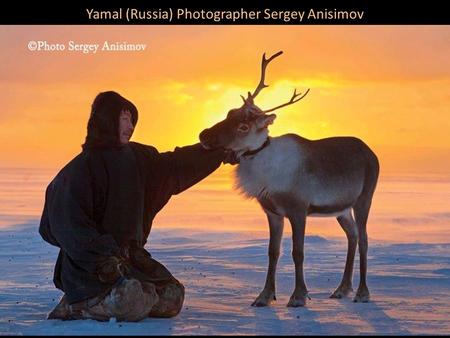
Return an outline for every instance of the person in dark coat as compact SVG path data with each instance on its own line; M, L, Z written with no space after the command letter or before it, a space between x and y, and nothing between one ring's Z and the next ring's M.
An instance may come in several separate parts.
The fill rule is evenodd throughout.
M184 298L184 287L163 265L152 258L144 248L151 229L153 219L174 194L178 194L205 178L220 166L227 156L223 149L207 150L198 144L181 147L176 147L174 151L160 153L155 147L129 141L138 120L138 111L134 104L114 91L99 93L94 100L87 129L87 136L81 152L62 169L47 187L43 212L40 223L39 232L45 241L60 248L54 272L54 285L65 293L60 302L49 315L48 319L79 319L90 318L100 320L108 320L113 317L127 321L137 321L149 316L160 317L173 317L181 310Z

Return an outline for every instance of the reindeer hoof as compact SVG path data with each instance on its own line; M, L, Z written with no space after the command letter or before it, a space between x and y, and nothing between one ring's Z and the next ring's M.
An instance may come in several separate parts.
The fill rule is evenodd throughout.
M251 305L251 306L258 307L262 307L270 305L270 303L274 300L276 300L275 294L273 292L267 293L263 291L255 300Z
M287 305L287 307L301 307L305 306L306 302L306 295L296 296L292 295Z
M330 298L339 299L340 299L349 295L353 290L351 286L347 286L341 285L330 295Z
M251 305L251 306L256 307L264 307L269 305L269 303L267 302L255 300Z
M358 302L362 303L366 303L369 302L370 298L370 296L368 295L356 295L353 300L353 302L358 303Z
M353 302L359 302L366 303L370 300L370 296L369 291L367 288L368 287L360 287L357 292L353 300Z

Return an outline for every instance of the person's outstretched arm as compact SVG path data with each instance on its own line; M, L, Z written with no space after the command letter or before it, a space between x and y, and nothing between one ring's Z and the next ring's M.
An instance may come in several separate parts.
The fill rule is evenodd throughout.
M177 194L187 189L200 181L217 169L225 158L225 152L223 149L211 150L207 150L202 147L200 143L181 147L176 147L174 151L163 152L161 153L154 147L137 143L132 143L143 162L147 177L147 183L151 196L154 211L159 211L172 195Z
M167 163L168 167L171 168L169 174L174 183L172 194L177 194L189 188L202 180L208 176L220 166L225 157L225 153L223 149L211 150L207 150L199 143L181 147L176 147L174 151L161 153L161 156L163 163Z

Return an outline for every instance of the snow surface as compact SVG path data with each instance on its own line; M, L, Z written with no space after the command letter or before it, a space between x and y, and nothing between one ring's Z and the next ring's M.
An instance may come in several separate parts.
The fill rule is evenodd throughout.
M54 287L52 280L54 264L58 249L44 242L38 234L38 219L21 224L14 224L0 229L0 264L2 271L0 278L0 334L27 335L91 335L111 335L250 334L306 335L313 334L450 334L450 244L393 243L378 241L369 242L369 267L368 282L372 299L368 304L353 303L351 297L339 300L327 298L340 281L345 263L346 244L342 239L307 236L305 248L305 275L311 298L305 308L286 308L287 303L294 286L294 268L291 257L291 239L285 235L277 276L277 301L268 308L256 308L249 306L264 285L266 275L268 234L258 233L195 231L187 229L153 229L147 246L154 258L161 261L186 287L186 298L182 312L176 318L166 319L148 318L138 323L98 322L91 320L70 321L46 320L47 313L58 303L62 293ZM359 260L355 259L354 290L359 279Z

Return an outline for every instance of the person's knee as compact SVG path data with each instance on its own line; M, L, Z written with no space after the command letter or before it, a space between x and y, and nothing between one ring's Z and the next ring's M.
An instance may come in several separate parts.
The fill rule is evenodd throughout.
M172 291L174 294L175 295L174 300L175 298L175 303L177 306L177 310L176 314L178 314L181 310L184 302L185 294L185 288L183 284L179 283L174 285L173 284L173 289Z
M155 304L150 313L149 316L154 317L173 317L177 315L181 310L184 302L185 292L184 285L177 281L167 285L163 287L157 287L157 292L159 297L159 301Z

